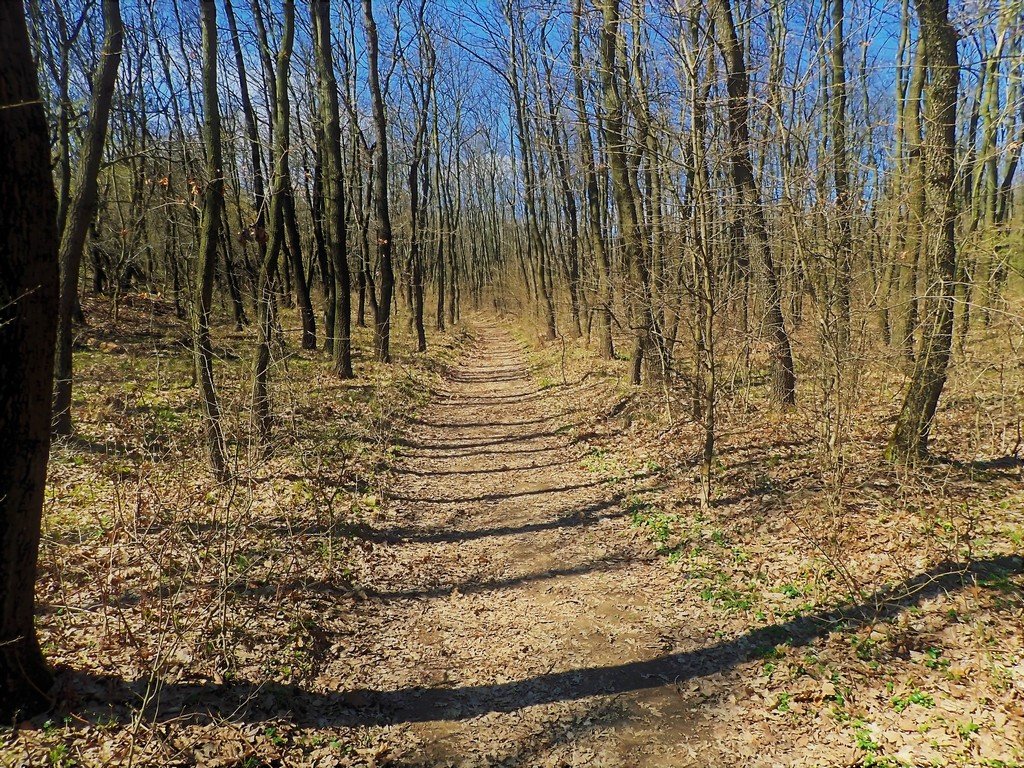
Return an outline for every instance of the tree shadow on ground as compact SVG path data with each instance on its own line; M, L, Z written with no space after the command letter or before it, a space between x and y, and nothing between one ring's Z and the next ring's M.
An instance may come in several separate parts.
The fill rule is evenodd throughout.
M608 481L602 479L588 482L557 485L520 490L481 494L473 496L455 497L422 497L393 494L388 496L389 500L419 505L428 504L453 505L457 504L499 502L535 496L542 496L598 488L607 485ZM643 479L643 475L639 474L630 479Z
M369 587L364 590L369 599L388 602L407 600L435 599L449 596L457 592L462 595L489 592L498 592L519 587L530 583L600 572L620 570L641 561L627 553L619 553L571 566L549 569L496 579L462 581L455 584L444 584L427 587L415 587L398 590L377 590Z
M511 472L534 471L566 466L573 463L567 460L557 460L518 466L510 466L504 465L497 469L493 467L474 469L440 470L421 470L402 465L391 469L396 474L423 477L456 476L491 475L498 471L505 472Z
M968 564L944 562L895 586L881 589L859 601L750 630L739 636L693 650L609 666L569 669L502 683L446 687L413 686L391 690L316 691L294 684L237 680L222 683L178 681L160 684L158 697L151 679L128 681L121 677L62 668L58 670L57 714L66 714L79 722L125 721L137 716L155 723L188 718L204 723L224 719L252 724L283 718L300 727L356 727L445 720L463 720L491 713L510 713L532 706L622 694L665 686L729 670L782 642L802 647L840 627L890 619L932 597L968 587L985 579L1022 573L1024 562L1019 556L1002 556Z
M429 443L423 443L403 437L394 440L395 445L421 452L428 452L484 448L495 445L501 445L560 437L564 436L564 430L549 430L525 434L512 433L483 440L463 440L433 441ZM567 425L568 428L576 425Z

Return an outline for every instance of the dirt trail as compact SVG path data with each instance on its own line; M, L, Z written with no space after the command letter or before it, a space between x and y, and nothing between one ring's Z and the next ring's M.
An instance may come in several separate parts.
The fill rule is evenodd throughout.
M382 635L372 649L367 682L385 719L396 723L394 743L403 763L435 765L679 765L699 760L693 704L677 688L673 640L661 634L671 624L659 599L669 588L662 562L652 562L623 517L621 492L585 469L568 436L571 415L556 395L540 390L525 365L523 350L499 324L482 324L473 349L405 438L391 500L398 517L382 527L390 559L367 587L369 603L387 607L388 616L376 615Z

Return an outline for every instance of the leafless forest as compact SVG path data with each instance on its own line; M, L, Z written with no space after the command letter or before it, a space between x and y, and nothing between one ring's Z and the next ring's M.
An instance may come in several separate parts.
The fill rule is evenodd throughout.
M12 0L0 3L0 766L538 766L1024 766L1024 86L1024 2L1017 0Z

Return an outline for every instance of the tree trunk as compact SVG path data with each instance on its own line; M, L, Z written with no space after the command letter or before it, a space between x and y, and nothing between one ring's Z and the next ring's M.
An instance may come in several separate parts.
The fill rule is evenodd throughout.
M223 165L221 141L221 125L217 84L217 44L216 5L214 0L203 0L200 7L203 49L203 72L202 77L204 117L203 138L205 146L207 179L203 197L193 323L194 362L204 418L205 446L211 469L219 481L227 478L224 440L220 420L220 413L213 375L213 357L209 325L217 251L223 205Z
M328 250L334 274L334 318L335 338L333 346L335 371L341 379L353 378L351 355L351 299L350 276L347 258L347 238L338 92L332 54L330 15L330 0L315 0L313 7L314 53L316 59L323 141L322 149L325 226Z
M916 7L927 57L929 79L926 86L925 185L928 225L934 233L932 252L934 263L927 295L928 316L910 384L887 451L888 459L895 461L912 461L927 455L930 427L945 383L952 343L954 294L956 277L956 244L955 235L956 205L956 117L960 75L956 31L948 19L949 0L916 0Z
M96 212L98 177L115 83L123 45L123 28L118 0L103 0L104 38L94 79L88 126L84 134L72 201L60 243L61 291L58 317L54 405L54 432L64 437L72 433L71 407L72 403L73 363L72 357L73 335L72 323L78 298L78 279L87 232Z
M283 27L275 69L274 84L273 159L274 167L272 179L269 240L259 273L257 289L258 331L253 384L253 420L258 441L264 453L269 452L272 421L269 387L271 352L274 328L274 281L284 237L284 204L290 181L288 166L290 113L288 103L288 82L294 37L295 0L285 0L283 7ZM260 43L265 47L267 42L264 38Z
M363 0L372 110L377 143L374 159L373 180L374 201L376 216L378 266L380 270L380 293L375 321L374 342L376 357L381 362L390 362L390 327L394 281L392 258L392 232L388 194L388 167L387 126L383 93L381 89L379 70L379 44L377 28L373 15L372 0Z
M0 148L0 311L0 451L4 458L0 463L0 722L10 725L47 708L52 678L41 652L34 626L34 594L46 471L50 444L51 393L59 287L58 268L57 202L51 171L47 129L21 3L0 3Z
M737 33L730 0L714 0L713 11L719 34L717 41L725 60L728 98L728 131L731 155L730 170L740 212L740 220L735 247L745 253L752 249L758 255L763 274L766 320L773 342L771 353L772 398L778 405L789 406L795 404L795 378L791 345L783 314L780 282L769 241L768 231L760 193L754 176L749 129L749 81L744 54Z
M289 187L285 194L283 214L294 290L299 310L302 329L301 334L301 349L316 350L315 314L310 297L310 286L303 263L301 239L299 233L293 193Z
M572 27L572 50L574 97L578 113L580 150L585 178L585 193L587 209L587 222L590 246L596 256L599 270L598 306L599 352L603 359L613 359L615 354L612 333L612 283L611 266L601 225L601 204L594 158L594 151L587 114L582 71L583 62L580 39L580 29L582 13L582 0L574 0Z
M600 7L603 18L601 33L601 75L604 105L604 130L612 182L612 191L619 217L626 264L630 273L634 295L630 299L633 306L632 321L635 340L631 378L633 385L640 384L644 354L649 346L651 330L650 281L646 259L644 234L641 227L640 214L625 145L623 122L623 106L617 79L617 54L621 44L619 0L603 0Z
M852 222L851 177L846 128L848 95L845 63L844 0L832 0L832 46L831 55L832 73L830 100L831 136L833 143L833 171L838 234L835 257L835 273L833 294L835 308L833 313L837 323L836 338L840 356L845 360L850 340L852 260Z

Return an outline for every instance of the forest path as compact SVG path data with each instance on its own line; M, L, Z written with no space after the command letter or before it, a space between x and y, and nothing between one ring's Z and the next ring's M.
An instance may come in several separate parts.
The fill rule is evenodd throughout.
M648 766L701 764L693 704L676 688L672 638L666 637L669 582L663 560L654 560L623 518L623 492L584 468L569 436L572 414L554 391L540 389L525 363L523 349L500 324L480 321L473 347L403 440L391 501L398 517L385 527L391 559L366 588L380 634L371 651L366 681L377 693L384 718L397 724L392 743L403 765L613 765Z

